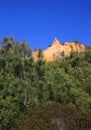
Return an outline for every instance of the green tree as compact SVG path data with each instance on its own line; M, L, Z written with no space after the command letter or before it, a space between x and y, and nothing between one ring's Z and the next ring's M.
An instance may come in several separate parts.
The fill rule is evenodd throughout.
M18 106L14 100L11 94L9 93L10 87L9 88L9 83L11 79L10 75L5 73L6 72L0 71L0 129L4 130L8 129L8 126L12 119L16 117L18 115L19 111L19 107Z

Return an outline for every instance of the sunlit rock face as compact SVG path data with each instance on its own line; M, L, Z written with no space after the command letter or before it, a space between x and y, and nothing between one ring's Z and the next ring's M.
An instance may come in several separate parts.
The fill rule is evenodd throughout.
M36 61L38 60L38 50L36 50L32 53L32 58L33 56L35 62Z
M60 43L57 39L58 38L54 38L52 45L51 45L45 50L43 50L43 56L44 60L49 61L53 61L58 58L61 59L62 59L63 56L70 56L71 52L79 52L77 53L82 52L84 52L86 48L85 46L80 43L76 41L72 42L66 42L63 44ZM32 55L34 59L34 61L37 61L38 59L38 50L35 50L32 54Z

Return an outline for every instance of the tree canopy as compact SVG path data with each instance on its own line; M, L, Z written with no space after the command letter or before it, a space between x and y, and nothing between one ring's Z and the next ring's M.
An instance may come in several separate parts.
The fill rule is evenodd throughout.
M56 57L56 60L52 62L48 62L43 60L43 56L42 51L43 50L39 49L38 57L38 61L34 62L34 60L32 57L32 50L28 45L24 39L21 43L15 41L13 37L4 37L1 42L0 53L0 129L3 130L10 129L15 118L16 121L19 117L23 119L22 115L28 111L31 114L36 111L36 115L40 108L41 112L42 110L41 106L48 104L56 103L64 106L68 105L67 108L68 110L68 106L75 109L75 111L82 112L80 113L85 113L91 110L91 47L87 47L86 51L82 53L76 53L72 52L72 53L69 57L65 57L65 56L61 59ZM30 119L28 120L32 120L36 116L33 114ZM33 129L31 126L31 130L36 130L40 127ZM15 130L13 125L12 130ZM88 120L91 120L91 118L88 118ZM32 111L33 107L35 109ZM22 128L18 129L22 130ZM42 118L41 121L43 121Z

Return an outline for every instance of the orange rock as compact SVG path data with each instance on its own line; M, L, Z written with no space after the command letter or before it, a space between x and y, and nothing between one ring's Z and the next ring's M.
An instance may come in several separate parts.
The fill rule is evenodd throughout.
M43 52L44 60L48 61L52 61L56 59L56 58L60 58L60 59L64 56L70 56L70 55L72 51L75 52L84 52L86 48L85 46L80 43L75 41L76 42L65 42L63 46L61 43L56 39L58 38L55 38L51 46L50 46L45 50ZM38 59L38 50L37 50L33 52L32 55L34 59L34 61L37 61Z
M36 61L38 60L38 50L36 50L32 53L32 58L33 56L35 62Z

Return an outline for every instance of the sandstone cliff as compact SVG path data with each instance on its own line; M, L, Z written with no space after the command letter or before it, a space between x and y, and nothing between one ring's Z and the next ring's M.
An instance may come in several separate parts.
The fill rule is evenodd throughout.
M86 48L85 46L80 43L76 41L72 42L66 42L63 44L62 44L55 38L52 44L53 45L50 45L47 49L43 51L44 60L51 61L55 60L56 58L60 58L60 59L65 56L70 56L70 55L72 51L75 52L79 52L77 53L82 52L84 52ZM37 61L38 57L37 58L38 54L38 50L37 50L33 52L32 55L35 61Z

